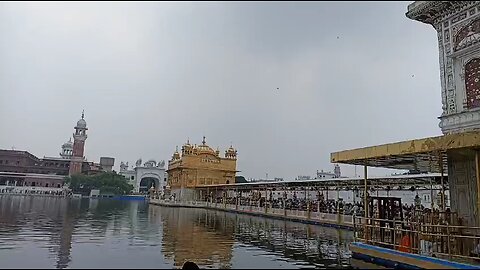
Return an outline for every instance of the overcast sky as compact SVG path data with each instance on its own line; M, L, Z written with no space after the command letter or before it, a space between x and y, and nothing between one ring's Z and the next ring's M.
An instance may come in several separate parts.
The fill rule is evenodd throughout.
M232 143L238 150L238 171L247 178L282 177L290 179L300 175L314 175L317 170L334 170L330 160L330 152L441 134L437 117L441 115L441 94L436 33L432 26L407 19L405 15L409 2L289 2L239 2L177 3L173 2L67 3L2 3L0 9L0 148L26 150L37 156L58 156L61 146L70 137L83 109L89 130L85 151L87 159L98 162L102 155L116 158L115 169L123 161L135 162L137 158L163 160L169 160L177 145L181 146L189 137L191 142L199 144L204 136L210 146L223 152ZM353 175L354 166L341 165L343 175ZM382 169L373 174L385 174Z

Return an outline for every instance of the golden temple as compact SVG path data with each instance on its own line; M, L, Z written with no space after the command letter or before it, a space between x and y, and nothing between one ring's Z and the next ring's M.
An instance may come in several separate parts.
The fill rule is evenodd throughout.
M218 149L214 150L206 144L205 137L203 137L202 145L191 145L189 140L183 145L180 154L177 148L168 164L168 184L171 189L186 188L192 188L201 187L206 185L219 184L228 184L235 183L236 166L237 156L237 151L231 145L225 152L224 157L221 157Z

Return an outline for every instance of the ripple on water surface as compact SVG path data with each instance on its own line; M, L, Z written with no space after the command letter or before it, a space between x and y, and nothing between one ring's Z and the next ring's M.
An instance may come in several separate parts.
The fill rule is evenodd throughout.
M352 233L334 229L279 220L200 209L165 208L158 206L150 206L144 202L138 201L71 199L40 197L28 197L0 195L0 261L3 268L155 268L180 268L186 260L194 261L203 268L348 268L350 253L347 246L352 239Z

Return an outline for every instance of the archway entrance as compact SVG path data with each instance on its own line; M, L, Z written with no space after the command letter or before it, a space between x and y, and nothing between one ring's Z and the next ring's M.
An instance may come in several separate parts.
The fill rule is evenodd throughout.
M158 190L159 184L159 179L152 177L145 177L141 179L139 187L139 192L141 193L148 192L149 189L153 186L155 190Z

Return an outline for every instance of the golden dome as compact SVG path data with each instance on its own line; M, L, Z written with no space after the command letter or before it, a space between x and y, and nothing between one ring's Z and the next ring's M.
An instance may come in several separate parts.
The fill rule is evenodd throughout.
M215 151L210 147L207 145L200 145L196 148L197 150L197 154L202 154L206 153L207 154L211 154L215 155Z
M189 139L187 139L187 141L182 147L182 155L188 155L193 154L193 146L189 143Z
M178 146L176 146L176 150L173 155L172 158L172 160L176 160L180 159L180 155L178 151Z
M199 154L209 154L216 155L216 153L211 147L207 145L205 139L205 135L203 138L202 145L198 145L196 148L196 153Z
M237 150L234 149L232 145L225 151L225 157L227 158L231 158L235 159L237 155Z

